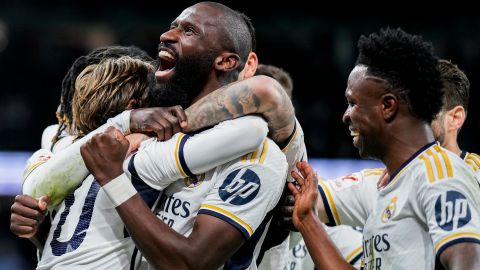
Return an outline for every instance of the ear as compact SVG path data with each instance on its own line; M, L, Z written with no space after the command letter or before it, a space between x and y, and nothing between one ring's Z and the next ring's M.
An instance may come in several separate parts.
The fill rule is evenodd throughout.
M215 70L223 72L229 72L234 70L238 67L240 63L240 59L239 55L234 53L228 52L223 52L215 58L214 65Z
M127 108L126 109L128 110L137 108L137 100L135 99L130 99L127 104Z
M386 122L391 122L397 114L399 107L398 97L391 93L387 93L382 95L381 100L382 98L382 110L383 118L384 118Z
M239 76L238 80L241 80L249 78L255 75L258 65L258 60L257 56L255 52L250 52L246 62L244 68L239 75Z
M458 130L462 127L465 121L466 117L466 115L465 110L463 106L457 106L447 112L447 120L446 118L447 124L447 131Z

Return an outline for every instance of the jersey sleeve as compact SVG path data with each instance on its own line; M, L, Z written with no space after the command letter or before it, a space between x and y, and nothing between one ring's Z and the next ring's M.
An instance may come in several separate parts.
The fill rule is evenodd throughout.
M356 173L332 180L320 180L318 186L321 198L327 215L329 219L328 225L332 226L341 225L346 225L363 228L367 219L373 208L377 190L376 189L377 183L384 169L368 169Z
M181 133L177 134L168 141L162 142L151 139L143 143L139 151L131 158L124 163L124 170L129 173L131 177L137 177L153 188L161 191L174 181L205 172L227 162L253 151L262 144L267 134L267 124L262 118L255 116L247 116L240 118L223 122L212 128L192 136Z
M49 196L51 203L50 207L54 207L57 205L86 178L89 173L81 156L80 151L80 146L96 134L103 132L110 126L114 126L124 133L129 133L129 123L130 111L126 111L110 119L106 123L82 138L69 145L64 145L62 150L55 150L55 156L52 156L49 160L35 167L24 179L23 193L36 198L43 196ZM71 137L66 138L71 141Z
M469 166L473 171L475 175L476 179L480 186L480 157L478 154L472 153L467 153L465 158L464 160Z
M250 238L255 231L260 228L265 229L273 213L273 209L280 199L286 179L287 165L285 157L277 147L278 153L275 155L264 155L268 148L274 146L272 141L268 140L260 150L258 159L246 160L241 159L234 163L228 165L215 176L217 181L214 187L209 193L200 208L199 213L214 216L228 223L240 231L246 239Z
M288 172L295 171L299 173L296 167L296 163L303 161L308 161L307 153L305 144L304 140L304 136L303 129L297 119L296 121L294 130L289 138L284 145L279 146L285 155L289 166ZM294 182L294 180L290 173L289 173L287 177L287 182Z
M480 217L479 213L480 205L478 196L480 189L476 180L473 174L465 164L457 164L458 166L451 166L456 161L450 160L452 163L446 163L447 170L442 172L446 177L440 179L432 177L427 180L421 181L422 185L418 189L417 197L420 205L424 212L429 231L433 241L437 257L439 257L444 250L455 244L468 242L480 244Z

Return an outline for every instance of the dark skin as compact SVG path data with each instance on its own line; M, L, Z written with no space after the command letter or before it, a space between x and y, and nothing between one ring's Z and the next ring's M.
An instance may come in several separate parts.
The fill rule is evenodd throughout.
M323 227L318 215L316 205L319 195L317 184L317 179L313 169L304 161L297 164L297 168L302 175L292 171L292 175L300 186L298 190L293 183L288 183L289 188L295 198L295 205L293 211L292 220L295 227L299 230L302 235L306 245L317 269L333 270L348 269L356 269L343 259L343 257L329 238L327 233Z
M393 94L384 91L383 81L369 75L365 66L356 66L350 74L346 94L349 105L342 120L348 125L354 140L354 146L358 148L362 157L374 157L383 161L387 168L388 172L396 171L402 164L420 148L433 140L432 132L428 124L411 115L405 105ZM292 184L288 185L295 197L295 206L293 210L293 223L302 233L310 253L314 259L317 268L326 267L329 262L329 257L324 256L324 252L335 256L330 245L320 246L313 240L318 235L322 240L326 236L318 219L317 206L320 200L310 183L317 183L318 179L307 163L301 163L298 168L303 175L293 174L294 178L298 181L303 190L297 192ZM446 269L478 269L480 265L480 245L473 243L463 243L449 246L440 256L440 261ZM324 269L342 269L347 262L335 259L335 264ZM371 141L371 136L375 136L375 141Z
M158 219L145 204L139 196L134 196L117 209L134 240L139 248L152 264L158 268L201 269L209 269L217 267L225 262L245 241L241 233L229 224L212 216L204 215L197 216L192 233L188 238L175 232ZM208 99L201 99L185 112L189 117L188 130L193 130L202 126L212 125L217 122L251 113L262 113L267 120L279 119L279 123L269 123L270 127L274 129L273 136L279 140L286 140L293 131L295 123L292 104L282 88L273 79L261 76L237 84L233 84L214 92L212 97ZM155 108L155 109L133 110L131 117L130 130L156 134L158 138L166 138L179 130L178 124L185 124L181 114L177 112L179 108ZM97 179L101 185L105 184L102 179L113 179L121 173L121 165L112 170L113 165L126 155L123 151L112 151L113 147L123 147L117 144L101 147L109 141L95 137L98 142L85 149L98 149L94 151L103 155L90 158L97 161L92 161L89 168L94 175L98 175ZM178 53L187 51L186 39L193 39L197 36L189 32L188 28L195 24L195 16L191 17L180 15L186 20L178 19L172 24L171 30L162 36L161 41L182 48L174 50ZM235 56L226 52L221 52L214 62L215 74L236 68ZM205 93L209 93L214 86L220 83L215 79L208 82L197 99ZM97 163L111 165L106 168L93 168ZM86 161L93 152L82 150ZM217 250L215 253L203 254L207 248ZM106 157L115 158L111 161L105 161ZM170 118L170 114L176 114L176 119ZM218 234L225 236L218 240ZM186 41L182 44L178 44L181 40ZM215 16L205 16L210 19ZM200 254L194 257L190 254ZM137 223L138 220L142 220L141 224ZM211 118L204 117L211 114ZM204 29L200 26L196 29ZM145 119L151 119L150 123ZM203 40L200 36L196 38Z
M227 223L207 215L199 215L195 222L193 231L189 237L185 237L172 229L156 217L144 202L142 198L137 194L116 208L137 246L147 258L152 265L159 269L212 269L218 267L229 257L234 253L237 248L243 244L244 239L240 232ZM102 186L123 173L122 165L124 156L128 149L129 143L117 129L109 128L106 132L96 135L81 147L81 153L87 167L98 182ZM216 250L216 252L205 252L205 250ZM217 237L222 234L222 238Z
M192 233L186 237L174 231L155 216L139 196L135 195L116 208L137 246L153 266L159 269L213 269L219 267L241 247L245 240L241 233L234 227L218 218L201 214L196 217ZM179 55L197 52L212 47L223 30L217 26L220 15L218 10L212 8L206 4L201 3L187 9L173 22L170 30L161 36L160 41L165 43ZM128 145L124 139L114 131L110 130L104 134L97 135L81 148L81 153L87 167L92 174L102 186L123 173L122 165ZM222 86L219 77L224 72L235 70L238 66L238 56L222 50L215 59L207 82L203 89L194 101L198 100L205 95ZM157 80L161 81L170 77L174 70L169 72L157 71ZM233 111L241 113L245 108L234 105L226 106L229 113ZM214 101L228 97L219 92L219 98ZM294 119L291 115L292 127L293 131ZM263 109L268 112L270 108ZM216 252L204 252L207 250ZM244 99L254 98L251 96Z

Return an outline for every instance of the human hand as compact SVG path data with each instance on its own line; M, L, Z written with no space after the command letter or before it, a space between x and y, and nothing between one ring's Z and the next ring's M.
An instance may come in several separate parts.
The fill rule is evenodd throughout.
M132 133L137 132L139 133L154 134L158 140L163 141L170 139L175 134L187 127L187 118L185 113L181 106L175 106L171 107L166 107L144 108L132 110L130 117L130 130Z
M113 127L108 127L106 131L95 135L81 146L80 152L87 168L90 172L100 184L102 186L123 173L123 163L129 148L129 143L128 141L119 130Z
M47 196L42 197L37 200L31 196L25 195L19 195L15 197L14 203L11 207L10 229L13 233L19 237L24 238L30 238L34 237L37 233L40 226L43 222L47 211L47 207L50 202Z
M143 141L147 140L152 137L150 137L147 135L140 133L132 133L134 134L130 134L125 137L128 140L129 144L129 148L127 152L127 156L138 149Z
M288 186L294 197L294 201L295 201L292 218L294 226L298 229L302 226L302 222L309 217L318 219L317 205L318 195L318 179L316 174L310 165L305 161L297 163L297 168L301 175L294 171L292 172L292 176L297 182L300 188L298 188L292 183L288 183Z

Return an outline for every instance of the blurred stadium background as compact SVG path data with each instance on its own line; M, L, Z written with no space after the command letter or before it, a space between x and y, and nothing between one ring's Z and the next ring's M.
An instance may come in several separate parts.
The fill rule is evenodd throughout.
M468 120L462 131L460 142L461 148L474 152L480 152L480 147L476 139L480 130L479 121L479 107L474 104L479 99L480 65L480 19L474 10L457 2L448 6L419 7L417 3L403 3L365 4L328 3L329 9L326 4L296 0L289 3L266 3L259 7L257 1L223 1L224 3L249 15L252 19L257 31L257 50L260 62L281 67L290 73L294 82L294 101L298 117L302 124L310 157L317 158L315 164L320 174L326 176L338 176L361 168L378 165L378 163L359 163L347 129L341 122L341 117L346 107L344 92L349 71L353 67L356 54L356 41L360 35L376 31L383 26L401 27L408 32L420 34L433 42L437 54L443 58L450 59L466 72L471 81L471 103ZM115 44L126 45L136 45L155 56L159 35L168 29L170 22L186 7L196 2L192 1L159 2L137 1L68 1L64 0L36 1L31 0L13 1L0 0L0 120L0 269L32 269L35 262L35 251L28 241L15 239L9 231L9 218L13 195L19 193L19 184L25 159L29 154L40 146L40 136L43 129L56 121L54 113L58 104L62 78L75 58L96 47Z

